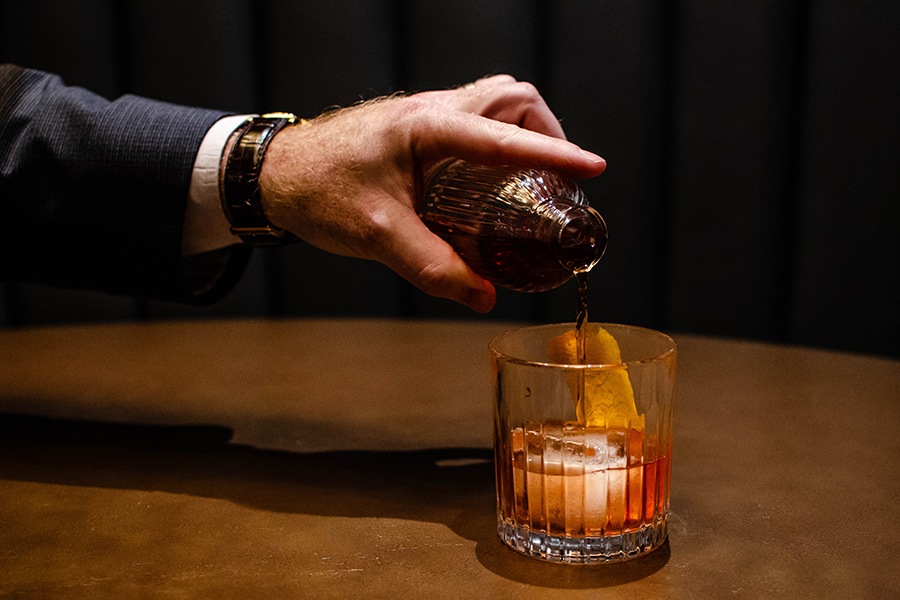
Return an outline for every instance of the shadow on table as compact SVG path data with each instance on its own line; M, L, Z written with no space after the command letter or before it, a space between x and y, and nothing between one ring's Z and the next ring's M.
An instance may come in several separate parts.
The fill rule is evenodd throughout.
M534 585L559 588L601 588L641 579L661 569L669 559L669 544L641 559L618 564L574 567L549 564L519 555L505 547L496 536L492 453L489 449L447 448L410 451L362 451L356 450L302 453L259 449L229 443L233 431L226 427L207 425L185 426L159 426L59 419L15 414L0 414L0 478L43 483L166 492L221 499L268 511L327 516L395 518L443 523L461 536L476 542L476 556L483 566L506 579Z

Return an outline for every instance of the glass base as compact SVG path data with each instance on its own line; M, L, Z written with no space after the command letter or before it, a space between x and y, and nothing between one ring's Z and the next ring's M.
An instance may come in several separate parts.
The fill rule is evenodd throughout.
M632 531L621 534L601 537L577 537L552 535L542 532L536 532L524 527L511 523L502 521L498 523L498 533L503 542L514 550L529 556L551 562L571 564L594 564L626 561L644 555L661 546L667 536L667 519L662 519L657 523Z

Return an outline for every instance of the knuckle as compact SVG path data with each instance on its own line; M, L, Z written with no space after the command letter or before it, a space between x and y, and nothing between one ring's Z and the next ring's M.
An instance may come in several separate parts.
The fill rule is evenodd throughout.
M523 99L533 102L537 102L541 100L541 95L536 86L530 82L524 81L517 81L515 84L517 94Z
M443 111L436 111L437 104L432 100L416 96L411 96L401 100L397 104L395 113L392 117L392 125L390 130L396 135L402 135L406 132L416 132L425 129Z
M516 83L516 79L512 75L503 73L504 74L500 74L490 75L483 78L477 81L481 81L495 83Z
M391 225L391 220L384 211L374 208L364 209L357 233L361 247L366 248L381 248L386 244L391 235L392 230Z
M434 108L435 103L423 94L404 97L398 104L398 108L401 116L405 116L415 118L427 113Z

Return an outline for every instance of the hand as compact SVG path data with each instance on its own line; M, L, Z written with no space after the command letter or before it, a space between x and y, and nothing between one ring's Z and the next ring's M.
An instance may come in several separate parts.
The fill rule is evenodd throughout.
M496 303L494 286L474 273L447 243L429 231L417 216L416 204L422 185L422 174L442 159L454 157L481 164L503 164L545 167L579 179L598 175L605 169L605 160L566 141L561 126L534 86L501 74L460 88L379 99L323 115L304 124L285 128L275 136L266 154L260 180L262 205L272 223L288 230L314 246L333 253L380 261L428 294L454 300L484 313Z

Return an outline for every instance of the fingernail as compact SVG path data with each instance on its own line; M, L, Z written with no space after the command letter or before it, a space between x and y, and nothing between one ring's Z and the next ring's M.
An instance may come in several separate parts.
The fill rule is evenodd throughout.
M592 165L592 169L596 172L594 173L598 175L606 170L607 164L606 160L600 156L586 150L582 150L583 155Z
M600 156L592 152L586 150L582 150L582 153L585 158L596 164L606 164L606 160Z

